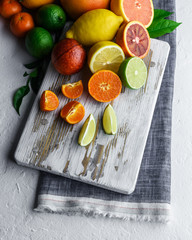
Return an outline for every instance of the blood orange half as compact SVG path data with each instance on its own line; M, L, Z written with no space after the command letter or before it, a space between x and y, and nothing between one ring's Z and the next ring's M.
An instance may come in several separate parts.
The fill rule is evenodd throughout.
M123 17L125 22L136 21L140 21L146 28L149 27L152 22L154 15L154 9L152 0L111 0L111 9L115 14Z
M137 21L133 21L127 24L126 23L121 26L117 33L116 38L116 42L123 50L126 56L132 56L130 57L136 56L142 58L144 58L147 54L149 52L150 46L150 38L149 34L147 30L142 23L141 23Z

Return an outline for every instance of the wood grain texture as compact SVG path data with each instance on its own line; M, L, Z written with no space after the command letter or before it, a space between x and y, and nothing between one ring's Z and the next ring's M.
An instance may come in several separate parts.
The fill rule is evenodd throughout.
M84 68L83 71L72 76L62 76L55 71L51 63L48 68L47 72L40 90L36 98L16 151L15 156L17 163L57 174L112 190L123 193L130 194L134 190L149 130L163 75L169 51L169 45L165 42L152 39L151 44L151 49L148 55L144 60L148 68L148 78L144 87L139 90L131 90L123 87L121 95L111 103L117 115L118 123L118 130L116 135L112 136L105 134L102 128L102 116L107 103L100 103L91 98L87 91L87 82L91 75L89 68ZM59 117L59 113L62 108L69 100L63 96L60 89L63 83L80 81L80 78L83 82L84 86L84 94L76 101L80 101L84 106L86 111L84 119L79 124L71 125L65 122ZM91 112L94 116L97 123L96 133L94 139L90 145L86 147L82 147L78 145L78 136L84 121ZM59 107L56 111L48 113L39 112L39 102L42 92L48 89L54 91L58 96L60 103Z

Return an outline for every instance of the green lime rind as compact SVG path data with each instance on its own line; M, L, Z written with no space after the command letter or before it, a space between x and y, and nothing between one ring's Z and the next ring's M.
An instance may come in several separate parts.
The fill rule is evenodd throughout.
M51 51L53 47L53 39L51 35L46 29L39 27L35 27L27 33L25 40L25 44L26 48L30 55L39 59L44 57L48 55Z
M66 15L62 8L59 6L55 4L48 4L43 6L37 11L36 20L37 24L42 27L48 30L49 31L57 31L63 28L66 22Z
M85 121L81 129L78 140L79 145L84 146L85 146L89 145L92 141L95 135L96 128L96 124L94 116L91 113Z
M144 62L141 58L137 57L130 57L122 62L119 69L118 74L121 80L123 85L128 88L135 90L140 88L145 84L147 77L147 68Z
M116 134L117 130L117 119L116 114L112 106L110 105L112 104L108 104L105 109L103 115L103 128L106 134L112 135Z

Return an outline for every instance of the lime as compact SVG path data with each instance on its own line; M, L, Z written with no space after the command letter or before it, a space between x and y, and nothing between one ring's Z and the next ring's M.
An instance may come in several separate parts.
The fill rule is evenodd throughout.
M25 40L25 44L28 52L34 57L38 58L42 58L50 53L53 47L53 40L51 35L48 31L43 28L39 27L35 27L27 33Z
M96 129L96 124L94 116L91 113L84 123L81 129L79 136L78 143L82 146L88 146L86 145L90 144L94 137Z
M92 73L94 73L100 70L110 70L116 73L117 73L120 65L123 61L125 58L124 52L123 51L120 46L113 42L109 41L100 41L91 47L91 48L88 55L88 64L90 69Z
M112 135L116 134L117 130L117 119L116 114L113 108L110 104L108 104L104 111L103 118L103 128L106 134L110 134Z
M66 20L66 15L62 8L59 6L55 4L48 4L43 6L37 11L37 15L36 20L38 25L50 31L56 31L61 29L64 27Z
M144 62L141 58L137 57L131 57L125 60L124 60L120 66L118 74L119 74L120 78L121 79L124 86L133 89L138 89L142 87L145 83L147 78L147 68Z

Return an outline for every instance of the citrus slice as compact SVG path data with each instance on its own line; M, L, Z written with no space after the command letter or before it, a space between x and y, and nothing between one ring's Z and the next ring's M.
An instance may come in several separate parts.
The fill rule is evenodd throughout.
M106 134L110 134L112 135L116 134L117 130L117 118L115 112L113 108L110 104L108 104L104 111L103 118L103 128Z
M154 14L154 9L152 0L111 0L111 10L116 14L123 17L125 22L136 21L140 21L146 28L150 26L153 20Z
M97 72L90 78L90 79L88 83L88 90L91 96L96 100L100 102L109 102L116 98L120 93L122 88L122 84L120 79L118 75L113 72L109 70L102 70Z
M124 52L123 51L120 46L113 42L109 41L101 41L92 46L88 54L88 64L90 69L92 73L94 73L100 70L110 70L116 73L117 73L120 65L125 58Z
M64 96L68 97L69 98L73 99L77 98L81 96L83 92L83 85L81 79L80 81L72 83L70 83L62 85L61 90Z
M96 129L96 124L94 116L91 113L84 123L81 129L79 136L78 143L82 146L86 146L91 143L94 137Z
M81 121L83 118L85 114L85 110L82 104L76 101L72 101L68 103L62 108L62 109L60 113L61 118L62 118L67 122L71 124L75 124Z
M43 92L40 99L40 107L41 111L51 111L55 110L59 106L59 102L58 98L55 93L49 90L47 90Z
M148 54L150 47L150 38L149 34L147 30L142 23L135 21L133 21L127 24L126 23L121 26L117 33L116 39L116 43L122 48L126 56L136 56L142 58L143 58Z
M147 78L147 68L143 60L137 57L132 57L125 60L124 61L121 65L119 69L119 73L120 79L121 79L124 86L133 89L138 89L142 87L145 83Z

